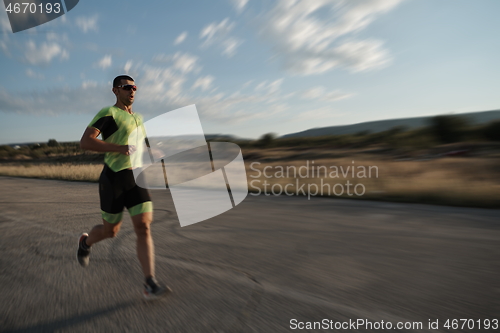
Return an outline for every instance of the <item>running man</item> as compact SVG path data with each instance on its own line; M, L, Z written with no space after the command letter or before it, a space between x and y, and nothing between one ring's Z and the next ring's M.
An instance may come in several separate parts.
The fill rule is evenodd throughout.
M132 111L132 107L137 89L133 79L126 75L121 75L114 78L112 90L116 97L116 102L114 106L106 107L99 111L86 129L79 143L82 149L100 152L105 152L104 167L99 179L99 189L102 223L93 227L89 234L84 233L79 237L77 256L79 263L84 267L88 266L90 253L92 245L107 238L115 237L120 229L124 206L129 211L137 238L137 254L145 277L144 296L148 300L160 297L170 291L169 287L161 286L156 282L154 274L154 249L150 226L153 216L153 207L150 195L147 190L136 185L129 156L135 153L136 147L127 143L130 133L139 127L143 126L142 116ZM96 139L101 134L102 140Z

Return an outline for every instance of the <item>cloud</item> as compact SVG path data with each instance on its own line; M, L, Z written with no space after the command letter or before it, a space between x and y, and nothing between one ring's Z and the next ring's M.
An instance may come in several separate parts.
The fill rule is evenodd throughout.
M261 36L273 44L276 57L280 59L286 69L293 73L303 75L320 74L338 67L343 67L355 72L377 69L386 66L391 60L389 53L383 47L383 42L371 39L361 40L355 40L355 34L364 29L378 17L396 7L402 0L354 0L350 1L336 0L310 0L306 1L288 0L280 0L276 6L261 18Z
M13 45L11 45L16 43L8 37L10 36L8 35L12 35L12 31L10 23L6 12L2 10L0 10L0 30L1 28L0 35L0 47L2 51L6 56L11 57L12 55L12 51Z
M260 90L249 94L217 92L213 86L214 78L210 75L194 77L195 71L184 71L179 69L174 60L175 55L159 55L155 57L157 63L167 64L167 67L144 65L132 65L131 70L136 73L135 78L140 87L134 107L142 113L148 116L153 116L191 104L195 104L203 120L217 124L235 124L254 119L269 117L287 108L279 103L279 91L282 79L263 84ZM192 80L195 82L189 88L186 83Z
M6 13L0 13L0 25L2 29L9 27L8 30L4 30L0 35L0 48L6 56L21 63L44 66L50 64L54 59L65 60L69 59L69 53L68 48L70 44L67 33L62 33L48 32L41 34L34 27L21 34L25 35L29 38L26 43L24 38L14 38L17 34L13 38L10 32L10 25ZM55 20L47 23L49 25L56 26Z
M112 58L111 55L105 55L104 57L97 62L97 66L103 69L103 70L111 66L112 62Z
M335 90L330 92L326 92L326 88L321 86L317 86L306 90L301 94L301 98L311 100L318 100L330 102L336 101L354 96L354 93L344 93L338 90Z
M375 40L367 40L363 41L354 41L345 43L336 49L338 55L340 59L343 59L344 63L348 66L355 72L368 70L372 68L378 68L383 67L391 61L392 59L388 52L382 47L383 43Z
M98 85L99 84L95 81L90 80L86 80L82 82L82 88L85 89L92 88L96 88Z
M343 93L337 90L328 93L323 96L323 100L331 102L340 100L350 98L356 94L352 93Z
M65 43L69 43L69 39L67 34L63 33L64 34L53 33L55 32L50 32L46 34L46 40L48 41L61 42Z
M1 29L3 34L9 33L12 32L11 26L6 12L4 11L3 10L1 14L0 12L0 29Z
M236 54L236 50L242 43L239 39L233 38L231 37L222 42L223 49L222 54L225 55L230 58Z
M192 89L195 89L199 87L202 91L205 91L211 88L212 84L215 78L209 75L207 76L198 78L195 82L192 87Z
M300 113L293 118L293 120L298 122L309 121L312 119L326 119L337 118L345 115L345 113L339 113L334 111L331 107L325 106L323 107L322 107L310 110Z
M320 86L316 87L314 87L307 90L302 94L302 98L307 99L316 99L324 95L325 89L324 87Z
M257 91L261 91L265 92L270 95L275 93L279 91L282 83L283 83L283 79L279 79L267 84L267 80L260 83L256 86L254 90Z
M160 63L169 63L173 64L173 68L180 71L184 73L194 72L198 72L201 68L198 64L198 57L188 53L177 52L173 55L160 54L153 57L153 61Z
M98 16L96 13L95 15L87 17L76 17L75 22L76 26L80 28L84 33L91 31L97 32L98 30L97 22L98 20Z
M28 68L27 70L26 68L26 72L25 72L28 77L38 79L44 79L44 75L40 73L38 73L34 71L33 70Z
M124 66L124 71L126 74L130 73L130 70L133 64L134 63L130 60L128 60Z
M232 0L230 1L234 4L233 5L239 14L240 13L243 11L249 0Z
M227 36L234 26L234 23L229 22L228 17L218 24L214 22L204 27L200 33L200 39L205 38L204 44L209 45L222 36Z
M197 65L198 58L187 53L181 54L183 53L177 53L173 56L174 66L175 68L185 73L190 73L188 72L194 71L198 68Z
M119 67L126 68L133 73L139 88L134 108L146 117L153 117L162 113L192 104L196 104L201 117L204 122L220 125L242 123L246 121L270 117L287 109L288 105L284 101L280 94L280 89L283 79L263 83L258 91L252 91L247 94L242 94L238 92L219 92L213 83L215 79L210 75L197 76L195 70L190 70L191 66L184 66L186 57L180 56L186 54L158 55L156 60L163 66L156 66L128 61ZM90 117L104 106L110 105L115 101L109 86L83 78L79 86L52 88L36 91L27 91L20 93L10 93L0 88L0 112L7 112L47 114L67 114L69 110L74 113L87 113Z
M139 96L142 104L146 109L150 109L152 105L162 105L169 104L180 105L185 103L185 94L183 90L183 85L187 79L186 72L182 72L171 63L170 62L171 67L158 67L149 65L139 66L133 70L138 73L135 78L141 88Z
M85 90L78 87L74 89L66 88L57 88L38 91L19 93L10 93L4 90L0 89L0 112L12 112L28 114L47 114L52 115L63 114L67 114L69 109L72 113L82 114L100 110L104 105L110 105L110 99L113 97L110 89L105 89L101 86L87 86Z
M267 118L271 117L288 109L287 105L283 103L279 103L267 104L268 96L255 94L253 95L244 95L234 94L225 98L223 94L214 95L195 99L196 105L202 119L208 121L219 124L240 124L251 120Z
M0 41L0 49L2 49L2 50L5 55L9 56L11 55L8 48L7 43L4 41Z
M175 45L181 44L187 37L188 35L189 34L185 31L183 32L175 39L174 44Z
M42 65L50 63L54 58L59 57L61 60L65 60L69 58L69 54L67 50L62 47L59 43L53 42L44 42L37 46L34 41L29 41L26 45L24 55L25 60L32 65Z
M201 30L200 35L200 39L204 39L204 40L201 46L204 47L208 47L214 45L222 49L222 54L228 57L233 57L236 53L236 49L242 44L242 40L241 40L230 35L230 33L233 29L235 25L234 23L230 22L228 18L227 18L218 23L214 22L206 26Z

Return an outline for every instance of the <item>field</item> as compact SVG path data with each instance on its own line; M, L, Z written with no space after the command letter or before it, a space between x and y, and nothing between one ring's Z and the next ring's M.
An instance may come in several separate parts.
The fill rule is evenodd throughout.
M460 206L500 208L500 171L498 159L484 158L467 158L453 157L423 160L395 160L362 155L356 156L333 158L315 158L311 155L306 159L257 163L247 162L247 174L249 178L249 186L255 178L254 185L259 185L262 189L265 179L269 183L267 192L271 193L273 184L281 184L282 189L288 184L306 184L304 188L309 188L314 192L319 189L318 193L328 196L378 200L414 202ZM302 176L307 176L305 170L308 165L309 177L302 177L298 173L294 178L294 170L298 170L302 167ZM347 192L347 181L351 184L351 196ZM281 168L285 170L283 178L280 172ZM276 177L265 178L272 175L273 170ZM268 172L264 175L263 170L267 167ZM293 187L289 185L289 189L296 189L297 185ZM343 188L345 193L338 196ZM328 194L329 187L324 184L329 184L331 190ZM275 190L279 190L280 186L275 186ZM356 193L355 188L358 183L358 188ZM364 195L358 195L364 190Z
M391 201L427 203L458 206L500 208L500 160L494 156L445 157L420 159L404 159L372 153L322 148L299 149L287 148L247 148L243 150L247 174L249 191L266 195L300 195L307 199L314 196L320 196ZM95 161L95 155L90 155L91 162L87 162L81 156L38 160L6 161L0 164L0 175L9 176L96 182L102 169L102 164Z

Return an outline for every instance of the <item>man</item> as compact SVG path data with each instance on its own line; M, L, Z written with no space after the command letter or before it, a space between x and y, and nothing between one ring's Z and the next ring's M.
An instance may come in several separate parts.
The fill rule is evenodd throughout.
M112 90L116 97L116 102L113 106L102 108L87 127L79 143L82 149L100 152L105 152L104 168L99 179L99 191L102 219L102 223L93 227L89 234L83 233L79 239L77 257L80 264L84 267L88 266L90 253L92 245L107 238L115 237L120 229L124 206L129 211L137 238L137 254L145 277L144 296L147 300L158 298L171 290L167 287L161 286L156 282L154 275L154 248L150 230L153 208L149 192L145 189L137 186L134 178L130 156L136 151L136 146L128 144L129 135L138 128L143 129L143 123L142 116L132 111L132 107L137 89L133 79L126 75L121 75L114 78ZM102 140L96 139L101 134Z

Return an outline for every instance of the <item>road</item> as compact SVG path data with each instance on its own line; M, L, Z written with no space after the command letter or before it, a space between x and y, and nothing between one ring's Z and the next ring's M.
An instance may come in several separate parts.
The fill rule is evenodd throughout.
M477 320L500 318L500 215L498 210L477 209L322 198L251 196L234 209L204 222L181 228L168 191L153 191L155 221L152 228L156 249L157 278L171 286L173 293L162 301L148 302L142 301L142 275L135 253L135 235L127 213L119 236L94 245L90 266L84 269L78 265L75 256L77 237L101 221L96 184L59 181L0 177L0 331L5 332L319 332L337 331L334 326L347 323L361 319L377 324L390 322L393 326L392 332L445 332L446 319L474 319L477 331ZM292 329L307 326L307 322L328 322L329 328L324 330ZM397 322L423 324L408 330L394 329ZM375 331L367 326L359 326L356 332ZM438 329L428 328L429 320L438 322Z

